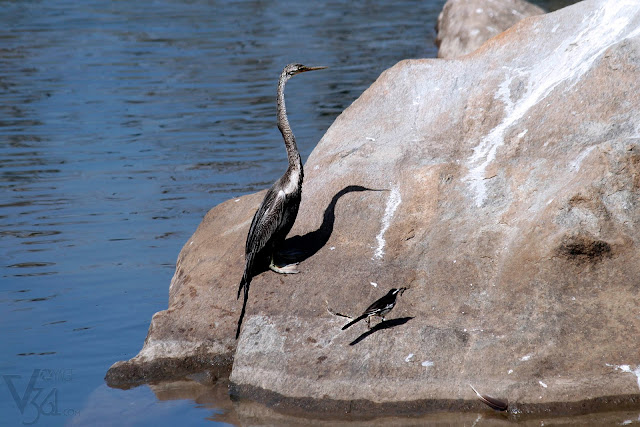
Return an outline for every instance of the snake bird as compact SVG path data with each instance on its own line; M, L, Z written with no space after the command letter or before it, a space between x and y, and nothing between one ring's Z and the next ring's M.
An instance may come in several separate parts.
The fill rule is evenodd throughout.
M271 258L269 268L278 273L286 274L299 273L293 264L279 267L274 261L274 255L281 245L294 224L300 204L303 179L303 169L300 155L287 116L284 94L285 84L292 76L304 72L323 69L328 67L310 67L300 64L290 64L285 67L280 75L277 90L277 125L283 137L288 159L288 167L285 173L272 186L268 191L253 218L246 241L245 250L245 269L238 290L238 299L244 288L244 304L246 305L248 290L256 262L265 257ZM245 309L244 305L240 321ZM237 336L240 330L239 322Z

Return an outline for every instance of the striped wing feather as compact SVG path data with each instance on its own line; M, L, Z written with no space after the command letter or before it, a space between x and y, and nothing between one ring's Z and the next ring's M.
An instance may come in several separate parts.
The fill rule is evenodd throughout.
M245 249L246 262L245 275L250 273L253 268L255 257L269 245L270 245L281 227L285 214L286 197L283 192L274 191L273 188L268 191L260 207L254 216L247 238Z

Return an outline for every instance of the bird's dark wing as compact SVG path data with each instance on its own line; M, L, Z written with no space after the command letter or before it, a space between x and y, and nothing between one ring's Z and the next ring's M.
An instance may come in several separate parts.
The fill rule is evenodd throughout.
M254 264L259 253L272 244L274 237L278 235L288 214L287 204L290 202L287 196L283 191L276 190L279 186L277 181L268 191L259 208L254 215L247 237L245 248L245 268L242 280L238 289L238 299L243 288L247 288L251 280L254 268Z
M243 276L238 289L238 299L243 288L247 288L251 280L251 275L253 271L255 259L259 252L265 248L269 240L269 237L272 236L277 228L277 218L273 218L273 213L272 209L283 202L278 202L278 192L272 187L267 193L260 206L254 215L247 237L245 248L245 267Z
M245 257L246 261L244 277L246 282L250 281L250 276L252 273L257 255L273 242L272 240L279 230L286 212L287 197L284 192L276 190L272 187L265 196L264 200L258 210L255 214L248 234L245 249Z
M377 302L373 304L366 310L365 309L364 315L370 316L373 315L377 314L384 311L390 310L394 307L395 303L382 303L378 300Z
M377 300L368 307L364 312L364 314L369 315L376 314L376 313L386 309L391 309L395 304L396 295L389 293Z
M256 254L265 248L276 233L280 225L285 214L287 197L283 191L277 191L272 188L266 195L260 207L254 216L247 238L245 249L245 255Z

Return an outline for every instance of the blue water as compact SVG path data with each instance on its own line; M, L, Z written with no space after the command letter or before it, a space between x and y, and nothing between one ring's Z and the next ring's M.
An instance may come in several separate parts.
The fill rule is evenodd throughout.
M436 56L434 24L445 0L347 1L314 2L162 0L133 2L96 0L0 1L0 249L2 276L0 288L0 417L2 424L85 425L195 424L206 421L233 421L216 396L200 401L192 397L165 397L148 385L126 391L107 388L102 378L112 363L134 357L142 346L152 314L167 307L168 288L178 253L207 211L222 201L268 187L284 170L287 159L275 124L275 84L281 68L290 62L330 66L329 70L301 75L286 86L290 118L304 161L334 119L386 69L401 59ZM553 9L569 2L537 2Z

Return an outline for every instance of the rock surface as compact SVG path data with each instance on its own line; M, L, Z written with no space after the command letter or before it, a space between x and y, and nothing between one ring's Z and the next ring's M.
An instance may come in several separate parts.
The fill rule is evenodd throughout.
M234 362L230 379L238 395L278 402L299 402L311 410L322 407L354 413L419 412L428 409L477 409L479 404L468 384L487 394L510 399L512 413L541 411L576 412L640 404L640 304L640 2L589 0L553 13L526 19L461 60L407 60L388 70L334 122L307 161L300 214L286 245L301 252L300 274L283 276L267 271L253 278L242 334L236 343L234 333L241 306L235 295L243 267L243 247L252 216L263 196L262 192L223 203L211 210L181 252L170 288L169 309L154 315L143 350L133 360L115 363L106 376L110 385L149 380ZM339 330L348 321L335 312L356 316L391 287L410 286L382 326L367 331L364 321L343 332Z
M524 18L545 13L543 9L524 0L448 0L444 6L438 18L436 28L437 35L435 44L439 47L437 58L450 59L467 54L477 49L486 41L511 27Z

